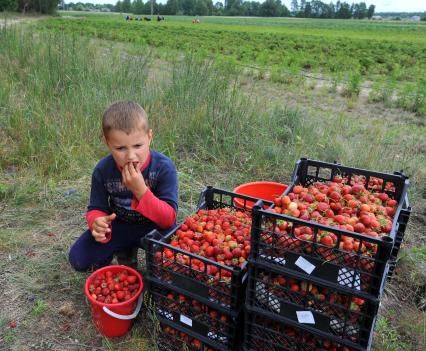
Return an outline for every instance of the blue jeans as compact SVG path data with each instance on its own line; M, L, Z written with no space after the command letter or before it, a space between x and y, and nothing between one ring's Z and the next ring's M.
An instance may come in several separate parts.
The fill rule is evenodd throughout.
M90 230L85 231L76 241L72 246L69 253L69 261L72 267L78 271L85 271L102 267L108 265L112 261L114 253L126 249L134 247L140 247L140 239L154 229L158 229L163 235L174 227L164 230L160 230L153 224L136 224L124 222L116 219L112 223L112 233L111 240L105 244L95 241Z

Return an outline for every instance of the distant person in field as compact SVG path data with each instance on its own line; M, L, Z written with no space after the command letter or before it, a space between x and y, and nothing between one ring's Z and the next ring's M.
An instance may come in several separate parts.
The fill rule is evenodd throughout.
M137 267L137 250L140 245L140 239L155 228L163 234L174 227L178 208L178 183L175 165L168 157L150 148L153 137L153 132L149 125L147 114L138 103L126 101L121 101L112 104L103 114L102 122L103 140L111 153L99 161L94 170L92 177L90 200L86 216L88 228L71 247L69 254L69 260L73 268L79 271L85 271L108 265L116 254L118 263Z

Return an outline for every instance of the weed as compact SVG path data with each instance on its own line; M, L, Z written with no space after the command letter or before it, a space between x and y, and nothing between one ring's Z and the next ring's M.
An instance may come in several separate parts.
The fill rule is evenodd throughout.
M46 303L42 300L40 299L36 299L34 303L34 306L31 312L33 316L38 317L39 317L45 313L47 307Z
M361 74L357 71L351 71L346 82L346 88L344 92L345 95L351 98L358 97L361 89L362 78Z
M2 338L5 343L6 344L10 344L8 345L15 343L16 339L17 341L16 332L14 330L8 329L4 334Z
M0 183L0 200L4 199L7 195L10 190L10 187L6 184Z
M407 344L402 341L399 334L395 330L390 327L389 322L384 318L382 317L377 320L375 329L377 334L376 335L376 342L375 349L382 351L399 351L404 350L409 351L410 349Z

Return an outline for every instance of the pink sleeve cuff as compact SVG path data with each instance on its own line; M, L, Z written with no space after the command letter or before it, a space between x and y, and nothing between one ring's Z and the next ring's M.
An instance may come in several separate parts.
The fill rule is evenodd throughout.
M107 216L108 214L102 211L98 210L91 210L86 213L86 218L88 226L88 228L92 231L94 220L95 222L95 219L103 216Z
M176 217L176 213L174 209L166 202L158 198L154 195L150 189L148 189L145 194L141 197L139 201L135 198L132 199L131 208L135 210L158 225L160 228L165 229L171 227L175 223Z

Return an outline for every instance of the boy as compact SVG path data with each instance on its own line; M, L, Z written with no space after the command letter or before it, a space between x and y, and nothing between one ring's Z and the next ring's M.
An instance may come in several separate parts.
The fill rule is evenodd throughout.
M101 160L95 168L92 177L90 201L86 217L89 229L83 233L70 249L69 260L74 269L82 271L109 265L115 253L133 254L133 260L130 264L135 266L137 249L141 238L155 228L165 233L174 226L178 207L178 190L176 169L172 161L161 153L149 148L154 134L149 127L146 113L142 107L135 102L121 101L112 104L104 113L102 121L103 139L109 149L111 154Z

